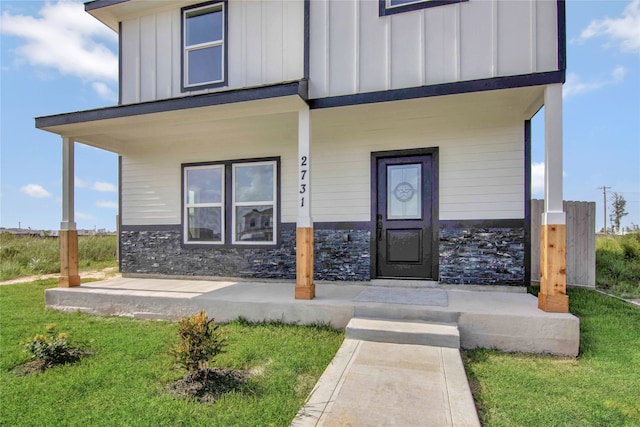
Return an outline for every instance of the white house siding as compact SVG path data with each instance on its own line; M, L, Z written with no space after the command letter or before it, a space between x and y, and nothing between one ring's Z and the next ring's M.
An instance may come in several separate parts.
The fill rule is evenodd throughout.
M295 222L297 199L296 189L297 163L297 114L288 115L254 117L248 120L236 119L217 124L215 128L203 128L179 138L168 140L157 139L151 143L129 147L122 156L122 209L121 216L123 225L160 225L181 223L181 163L209 162L281 156L281 204L283 221Z
M411 87L451 82L557 70L557 6L555 1L520 0L516 1L476 0L379 17L378 1L343 0L339 1L315 0L310 3L310 98L316 98Z
M524 218L524 136L522 120L509 123L501 121L483 123L470 117L410 117L405 119L385 118L374 114L368 119L356 113L316 110L312 114L313 124L312 159L312 214L315 222L370 221L371 193L371 152L432 147L439 147L439 219L444 220Z
M311 174L312 216L315 222L341 222L370 221L371 197L370 192L371 152L432 147L439 147L439 218L443 220L524 218L524 120L506 102L500 110L500 95L485 94L481 95L461 95L319 110L312 110ZM124 225L181 224L181 163L187 163L281 156L281 221L294 223L297 216L297 115L292 113L279 114L201 123L179 136L166 139L157 134L150 142L129 147L123 155L122 168L122 219ZM499 99L492 105L488 99Z
M181 13L180 6L160 7L152 12L146 11L143 16L130 16L123 18L121 34L122 46L121 75L122 103L127 104L211 92L277 83L301 79L304 73L304 1L274 0L266 1L234 0L228 2L228 33L227 44L228 54L227 85L219 88L187 92L181 92ZM199 2L188 2L181 5L186 6Z

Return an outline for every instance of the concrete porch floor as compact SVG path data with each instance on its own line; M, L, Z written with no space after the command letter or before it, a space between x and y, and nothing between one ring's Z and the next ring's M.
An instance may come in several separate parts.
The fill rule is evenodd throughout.
M213 281L139 278L116 278L71 288L52 288L45 292L46 307L63 311L79 311L96 314L175 320L203 309L219 322L230 321L241 316L253 321L276 320L292 323L327 322L337 328L344 328L353 317L359 317L457 324L460 334L461 348L495 348L501 350L576 356L579 349L579 319L571 314L547 313L537 309L537 299L530 294L502 291L498 288L484 292L439 287L429 282L401 282L398 288L395 281L377 281L345 284L323 283L316 284L316 298L311 301L294 299L294 283L247 281ZM377 294L396 296L388 300L361 297L375 287Z

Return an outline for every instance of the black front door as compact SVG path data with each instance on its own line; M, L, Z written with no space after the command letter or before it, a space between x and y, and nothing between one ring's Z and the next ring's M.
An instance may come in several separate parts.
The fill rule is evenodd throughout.
M376 159L377 198L376 229L376 277L416 278L434 279L433 256L433 229L432 218L433 188L433 155L418 155L416 156L386 157Z

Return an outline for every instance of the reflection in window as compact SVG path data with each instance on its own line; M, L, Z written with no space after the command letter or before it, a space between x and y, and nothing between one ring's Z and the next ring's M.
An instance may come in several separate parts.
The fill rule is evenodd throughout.
M210 166L197 166L185 168L185 230L186 242L222 243L224 239L224 213L223 209L224 189L224 168L221 164Z
M234 243L256 242L275 243L275 228L274 215L276 195L275 177L276 169L276 162L262 162L258 163L233 164L233 211L235 227L234 232Z

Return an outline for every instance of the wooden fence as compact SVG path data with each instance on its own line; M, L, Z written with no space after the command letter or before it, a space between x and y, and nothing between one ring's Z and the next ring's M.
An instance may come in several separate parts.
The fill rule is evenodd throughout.
M567 228L566 260L567 280L567 285L577 285L595 287L595 202L586 202L564 201L564 211L566 212ZM544 200L532 200L531 209L531 280L536 282L540 281L540 232L541 218L544 208Z

